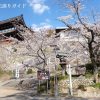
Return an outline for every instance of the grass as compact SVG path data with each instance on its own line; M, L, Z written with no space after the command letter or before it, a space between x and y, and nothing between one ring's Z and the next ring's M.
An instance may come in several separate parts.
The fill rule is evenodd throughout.
M50 79L50 91L53 96L54 94L54 76L51 76ZM57 75L57 80L58 82L62 80L66 80L68 77L68 75L62 76L64 75L61 74Z
M50 79L49 84L50 82L49 87L49 93L53 95L54 95L54 76L51 76ZM43 82L45 83L40 84L40 86L38 86L38 93L43 93L48 92L46 91L47 89L46 85L47 87L47 82ZM68 76L67 75L63 76L61 75L63 74L59 74L58 76L57 74L57 78L58 82L62 80L68 79L67 78Z
M4 74L2 70L0 70L0 77Z
M10 71L5 71L0 68L0 79L6 79L11 77L12 76L12 72Z
M68 75L62 76L64 75L60 74L58 75L57 76L57 80L59 81L64 80L68 78ZM50 79L50 81L54 81L54 76L51 76Z
M100 83L96 83L93 85L91 85L92 87L100 89Z
M40 87L39 84L37 88L38 93L43 93L47 92L47 85L47 81L41 84L40 83ZM48 87L49 90L51 88L49 87Z
M63 76L61 73L60 75L58 75L57 79L58 77L58 81L64 80L68 78L68 75Z
M62 69L60 65L58 65L57 68L58 71L61 71Z
M5 70L4 72L0 67L0 77L1 77L5 74Z
M90 78L94 75L92 73L88 72L86 72L85 76L86 78Z

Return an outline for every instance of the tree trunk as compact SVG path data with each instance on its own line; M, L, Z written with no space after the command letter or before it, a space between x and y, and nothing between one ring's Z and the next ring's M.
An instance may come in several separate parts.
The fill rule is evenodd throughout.
M65 76L65 69L62 68L62 75Z
M95 55L93 51L92 43L90 44L88 44L90 57L92 65L93 65L94 73L94 82L97 83L98 83L98 67L95 59Z

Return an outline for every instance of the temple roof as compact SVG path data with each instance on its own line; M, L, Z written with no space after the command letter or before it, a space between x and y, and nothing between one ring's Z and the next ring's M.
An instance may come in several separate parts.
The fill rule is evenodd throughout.
M12 28L14 27L12 23L15 22L22 24L25 26L25 21L24 23L23 15L19 15L21 16L14 17L6 20L0 21L0 31L3 30L7 29Z
M26 27L26 25L23 18L23 15L19 15L21 16L14 17L6 20L0 21L0 34L4 35L4 36L16 38L19 40L22 40L20 41L24 40L23 36L22 35L19 31L18 27L15 26L18 25L19 25L20 28L20 25L24 25L22 26Z
M55 32L58 33L62 31L67 29L64 27L59 27L61 28L57 28L56 27Z

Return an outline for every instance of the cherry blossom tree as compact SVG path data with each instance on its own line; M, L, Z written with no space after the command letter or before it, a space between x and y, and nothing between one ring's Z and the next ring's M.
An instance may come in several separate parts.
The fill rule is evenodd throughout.
M83 47L84 48L88 51L91 62L93 66L94 72L94 80L97 84L98 80L98 67L100 67L100 21L99 23L97 15L94 14L92 10L92 15L90 19L88 15L86 16L82 16L83 12L82 10L83 10L85 6L83 5L84 1L85 0L56 0L61 4L59 5L63 5L67 10L70 10L70 15L64 16L58 18L61 22L65 24L67 28L66 27L66 31L70 29L71 30L73 30L77 32L83 37L85 42L84 44L80 42L80 43ZM93 19L93 21L90 20ZM70 20L72 21L69 21Z
M21 42L21 43L23 46L24 47L22 52L20 52L20 55L25 56L23 55L30 57L34 60L34 64L33 66L37 67L39 69L45 69L45 68L47 65L47 61L51 52L50 49L50 44L54 43L53 42L53 38L54 38L52 34L53 34L53 30L51 29L39 29L36 31L35 32L31 29L27 27L20 26L19 28L19 32L21 29L22 34L23 32L24 41Z

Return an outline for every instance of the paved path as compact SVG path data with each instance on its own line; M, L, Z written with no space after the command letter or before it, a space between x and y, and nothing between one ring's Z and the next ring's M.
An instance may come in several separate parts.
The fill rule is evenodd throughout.
M100 98L85 98L71 97L49 97L37 96L33 96L22 94L17 94L15 95L8 96L6 97L0 98L0 100L100 100Z
M10 85L14 85L16 82L14 84L14 80L13 79L13 83L12 80L8 81L7 81L0 84L0 100L100 100L100 98L85 98L71 97L57 97L43 96L38 95L38 96L34 94L34 90L20 91L15 89L11 87L5 87L5 85L8 86L10 86L7 84L11 83Z
M43 96L37 95L39 96L35 95L34 96L34 91L32 90L22 91L16 90L13 88L3 87L1 88L0 89L0 100L100 100L100 98L90 98L86 99L88 98L84 98L70 97L57 97Z
M12 87L8 88L10 87L0 87L0 97L4 97L15 94L20 93L23 91L16 90L15 88L10 88Z

